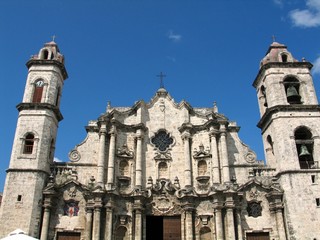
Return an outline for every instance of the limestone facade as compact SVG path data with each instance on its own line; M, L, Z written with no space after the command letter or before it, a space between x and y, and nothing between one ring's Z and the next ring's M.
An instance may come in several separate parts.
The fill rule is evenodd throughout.
M315 153L320 147L319 132L320 128L319 108L310 71L312 64L295 60L285 45L274 42L261 62L261 66L253 85L257 90L261 119L258 125L261 129L266 155L266 163L256 160L256 154L238 136L239 126L217 111L217 107L197 108L184 101L177 103L164 88L160 88L149 102L139 101L130 107L115 107L108 105L106 112L86 125L87 137L68 153L70 161L66 163L52 162L57 128L62 116L59 110L59 99L67 73L64 67L64 60L55 42L49 42L27 64L29 70L23 102L18 105L19 116L10 164L7 175L0 215L1 221L0 236L4 236L19 227L31 235L43 240L52 239L128 239L132 240L151 239L214 240L245 239L249 240L258 239L316 239L320 234L318 226L320 206L318 157Z

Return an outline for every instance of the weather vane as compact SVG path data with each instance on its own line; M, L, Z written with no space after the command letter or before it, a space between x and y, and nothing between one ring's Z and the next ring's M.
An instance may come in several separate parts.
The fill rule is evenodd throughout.
M160 78L160 88L164 88L163 78L167 76L161 72L160 73L160 74L156 76Z

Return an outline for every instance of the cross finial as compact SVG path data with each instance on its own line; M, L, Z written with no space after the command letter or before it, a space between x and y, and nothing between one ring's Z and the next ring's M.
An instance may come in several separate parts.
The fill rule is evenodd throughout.
M272 35L272 39L274 43L276 40L276 39L275 35Z
M56 37L54 34L52 37L52 41L54 42Z
M160 88L164 88L163 78L167 76L161 72L160 73L160 74L156 76L160 78Z

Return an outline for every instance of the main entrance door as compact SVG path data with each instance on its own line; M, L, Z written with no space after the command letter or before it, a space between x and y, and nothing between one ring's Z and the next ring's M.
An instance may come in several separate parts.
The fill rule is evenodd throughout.
M181 240L181 217L179 216L147 216L146 221L146 239L149 240Z
M72 232L58 232L57 235L57 240L80 240L80 235L81 235L80 233Z
M249 240L267 240L271 239L269 237L269 233L261 232L257 233L247 233L246 235L246 239Z

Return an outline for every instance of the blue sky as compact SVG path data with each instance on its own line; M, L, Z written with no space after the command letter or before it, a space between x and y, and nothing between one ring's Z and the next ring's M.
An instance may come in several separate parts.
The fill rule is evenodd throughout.
M276 36L276 41L286 44L297 60L301 60L303 56L315 65L313 72L315 84L319 96L320 52L320 0L242 0L87 0L68 1L28 0L0 0L0 7L0 80L2 84L0 95L0 109L2 113L0 120L0 192L3 188L5 171L8 167L18 112L15 107L22 99L27 73L26 63L32 54L36 54L45 42L49 42L54 34L61 51L66 56L66 66L69 76L65 83L60 108L65 119L60 123L55 154L57 159L68 161L68 152L85 138L86 134L84 127L88 121L96 119L105 110L108 100L114 106L132 106L135 101L143 99L148 102L159 87L159 80L156 76L162 70L166 75L165 86L173 98L178 102L184 99L195 107L211 107L216 100L220 112L238 123L241 128L239 135L257 154L259 159L264 159L260 130L256 126L259 119L259 114L256 95L252 83L259 69L259 63L272 41L272 35Z

